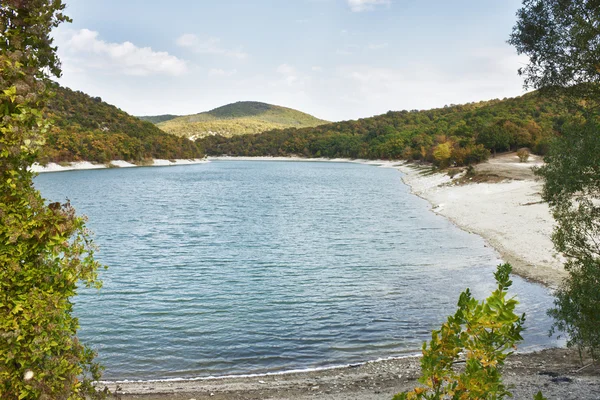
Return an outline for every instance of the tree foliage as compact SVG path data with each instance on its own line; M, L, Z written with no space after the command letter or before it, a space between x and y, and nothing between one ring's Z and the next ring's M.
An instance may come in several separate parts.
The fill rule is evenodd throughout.
M524 314L520 316L515 313L515 308L518 303L514 298L507 297L507 292L513 282L509 279L512 268L509 264L499 265L495 275L497 289L484 301L480 302L472 297L468 289L459 296L458 309L454 315L449 317L439 330L433 330L431 342L423 344L423 355L421 361L422 375L419 382L425 386L395 396L394 400L426 399L431 400L454 399L500 399L512 396L507 386L502 382L501 369L511 352L522 339L521 334L525 318Z
M441 165L440 150L450 151L449 158L443 157L443 165L467 165L483 161L494 151L516 150L520 147L528 147L537 152L542 152L547 148L546 144L563 122L564 109L549 99L533 93L517 98L459 105L424 111L407 111L391 112L371 118L327 124L311 128L274 130L255 135L246 135L230 138L215 136L205 138L200 141L209 155L254 156L277 156L296 155L310 157L385 159L403 159L427 161Z
M529 56L529 64L518 72L525 77L525 86L579 99L583 98L597 104L600 97L600 0L524 0L523 6L517 13L518 20L508 43L515 46L518 52Z
M60 65L50 35L50 29L69 19L61 13L64 7L60 0L3 0L0 4L0 320L0 398L8 400L17 399L81 399L94 394L91 381L99 377L99 366L93 362L94 353L77 340L78 321L72 314L73 305L70 299L76 294L77 282L82 281L89 286L100 286L97 275L98 264L93 257L93 247L83 219L77 216L69 204L46 204L38 191L33 186L33 174L28 170L50 126L42 111L50 95L47 86L49 75L60 76Z
M543 197L549 204L557 223L553 236L554 246L568 258L565 267L570 274L558 291L554 309L549 312L555 319L554 328L568 334L568 344L589 350L592 356L597 358L600 351L600 125L599 105L600 95L600 0L524 0L522 8L518 12L518 20L509 42L516 46L518 52L529 55L530 63L519 72L525 76L525 85L555 94L557 98L567 99L571 105L576 105L574 113L559 130L559 136L552 141L545 165L538 172L545 179Z
M46 142L37 159L42 163L52 162L89 161L104 163L113 160L122 160L137 162L152 158L169 159L185 159L200 158L204 156L201 146L187 139L165 133L149 122L141 120L126 113L114 106L107 104L97 97L91 97L83 93L54 85L52 90L56 94L50 99L46 112L47 116L54 121L54 126L45 133Z
M600 357L600 134L600 122L597 116L589 116L586 121L573 122L566 126L563 135L555 139L546 158L547 164L538 171L545 180L542 196L550 205L557 224L552 238L557 250L565 255L567 259L565 267L569 274L568 278L556 293L555 307L549 312L555 319L555 328L568 334L568 345L577 347L581 350L587 349L594 358Z

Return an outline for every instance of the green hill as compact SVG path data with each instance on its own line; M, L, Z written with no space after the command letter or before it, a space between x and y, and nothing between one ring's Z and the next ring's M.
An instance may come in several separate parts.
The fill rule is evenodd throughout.
M551 99L541 97L535 92L520 97L449 106L437 109L392 112L369 118L328 124L310 128L273 130L256 135L227 138L216 136L206 137L200 141L208 155L256 156L283 156L296 155L310 157L382 159L403 159L429 161L442 166L469 164L485 160L492 152L528 147L541 155L546 151L549 139L564 122L566 113Z
M173 119L179 117L178 115L166 114L162 115L152 116L137 116L137 118L141 119L141 120L150 122L154 124L159 124L157 123L168 121Z
M115 107L104 102L98 97L92 97L84 93L55 85L54 90L57 94L51 99L46 112L54 122L53 126L46 138L46 143L39 156L39 163L53 162L84 161L105 162L118 159L135 162L153 158L170 159L187 159L204 157L201 147L192 141L165 133L149 122L143 121Z
M207 136L216 135L228 137L246 134L255 134L274 129L312 127L328 123L305 113L288 108L257 102L238 102L214 109L210 111L193 115L183 116L158 123L157 126L165 132L184 137L195 139Z

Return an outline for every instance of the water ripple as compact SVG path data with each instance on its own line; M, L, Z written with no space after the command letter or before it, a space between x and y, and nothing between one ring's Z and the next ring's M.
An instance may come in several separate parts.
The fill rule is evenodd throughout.
M87 214L101 251L98 257L111 268L103 274L104 288L99 292L84 289L76 300L76 314L80 318L82 339L97 349L108 379L150 379L268 372L351 363L418 351L433 329L454 309L459 293L467 286L481 299L491 290L496 256L479 237L460 231L446 220L430 212L428 204L409 193L396 170L351 164L236 162L215 162L195 166L69 172L36 177L36 185L52 202L69 198L81 213ZM552 301L546 289L514 279L522 310L528 313L525 347L550 345L552 341L545 336L550 323L545 313Z

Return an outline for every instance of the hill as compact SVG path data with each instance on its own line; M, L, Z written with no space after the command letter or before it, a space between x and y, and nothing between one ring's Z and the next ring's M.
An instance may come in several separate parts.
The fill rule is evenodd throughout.
M312 128L271 130L258 135L227 138L215 136L200 140L208 155L255 156L283 156L296 155L310 157L384 159L403 159L429 161L441 166L464 165L483 161L493 152L526 147L541 155L546 151L549 139L564 122L566 114L556 103L533 92L520 97L449 106L442 108L423 111L416 110L392 112L370 118L327 124Z
M153 158L170 159L187 159L204 157L201 147L192 141L165 133L149 122L143 121L115 107L104 102L98 97L92 97L84 93L55 85L53 89L56 94L48 104L47 114L55 123L46 138L46 143L39 156L39 163L78 161L84 160L102 163L118 159L135 162Z
M195 139L207 136L216 135L228 137L246 134L255 134L274 129L313 127L328 123L327 121L318 119L310 115L293 109L257 102L238 102L214 109L210 111L192 115L183 116L158 123L157 126L164 131L175 135Z
M168 114L163 114L165 115L151 116L137 116L137 118L141 119L141 120L150 122L154 124L171 120L180 116L176 115Z

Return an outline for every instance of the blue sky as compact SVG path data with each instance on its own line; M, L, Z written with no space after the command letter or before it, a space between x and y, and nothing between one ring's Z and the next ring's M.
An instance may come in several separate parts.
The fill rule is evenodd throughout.
M173 0L169 2L149 0L67 0L67 14L75 20L54 32L64 70L60 83L100 98L134 115L187 114L205 111L234 101L255 100L295 108L329 120L355 119L402 109L425 109L488 99L517 96L523 93L522 82L516 71L528 61L505 42L516 20L515 14L520 5L518 0L225 0Z

